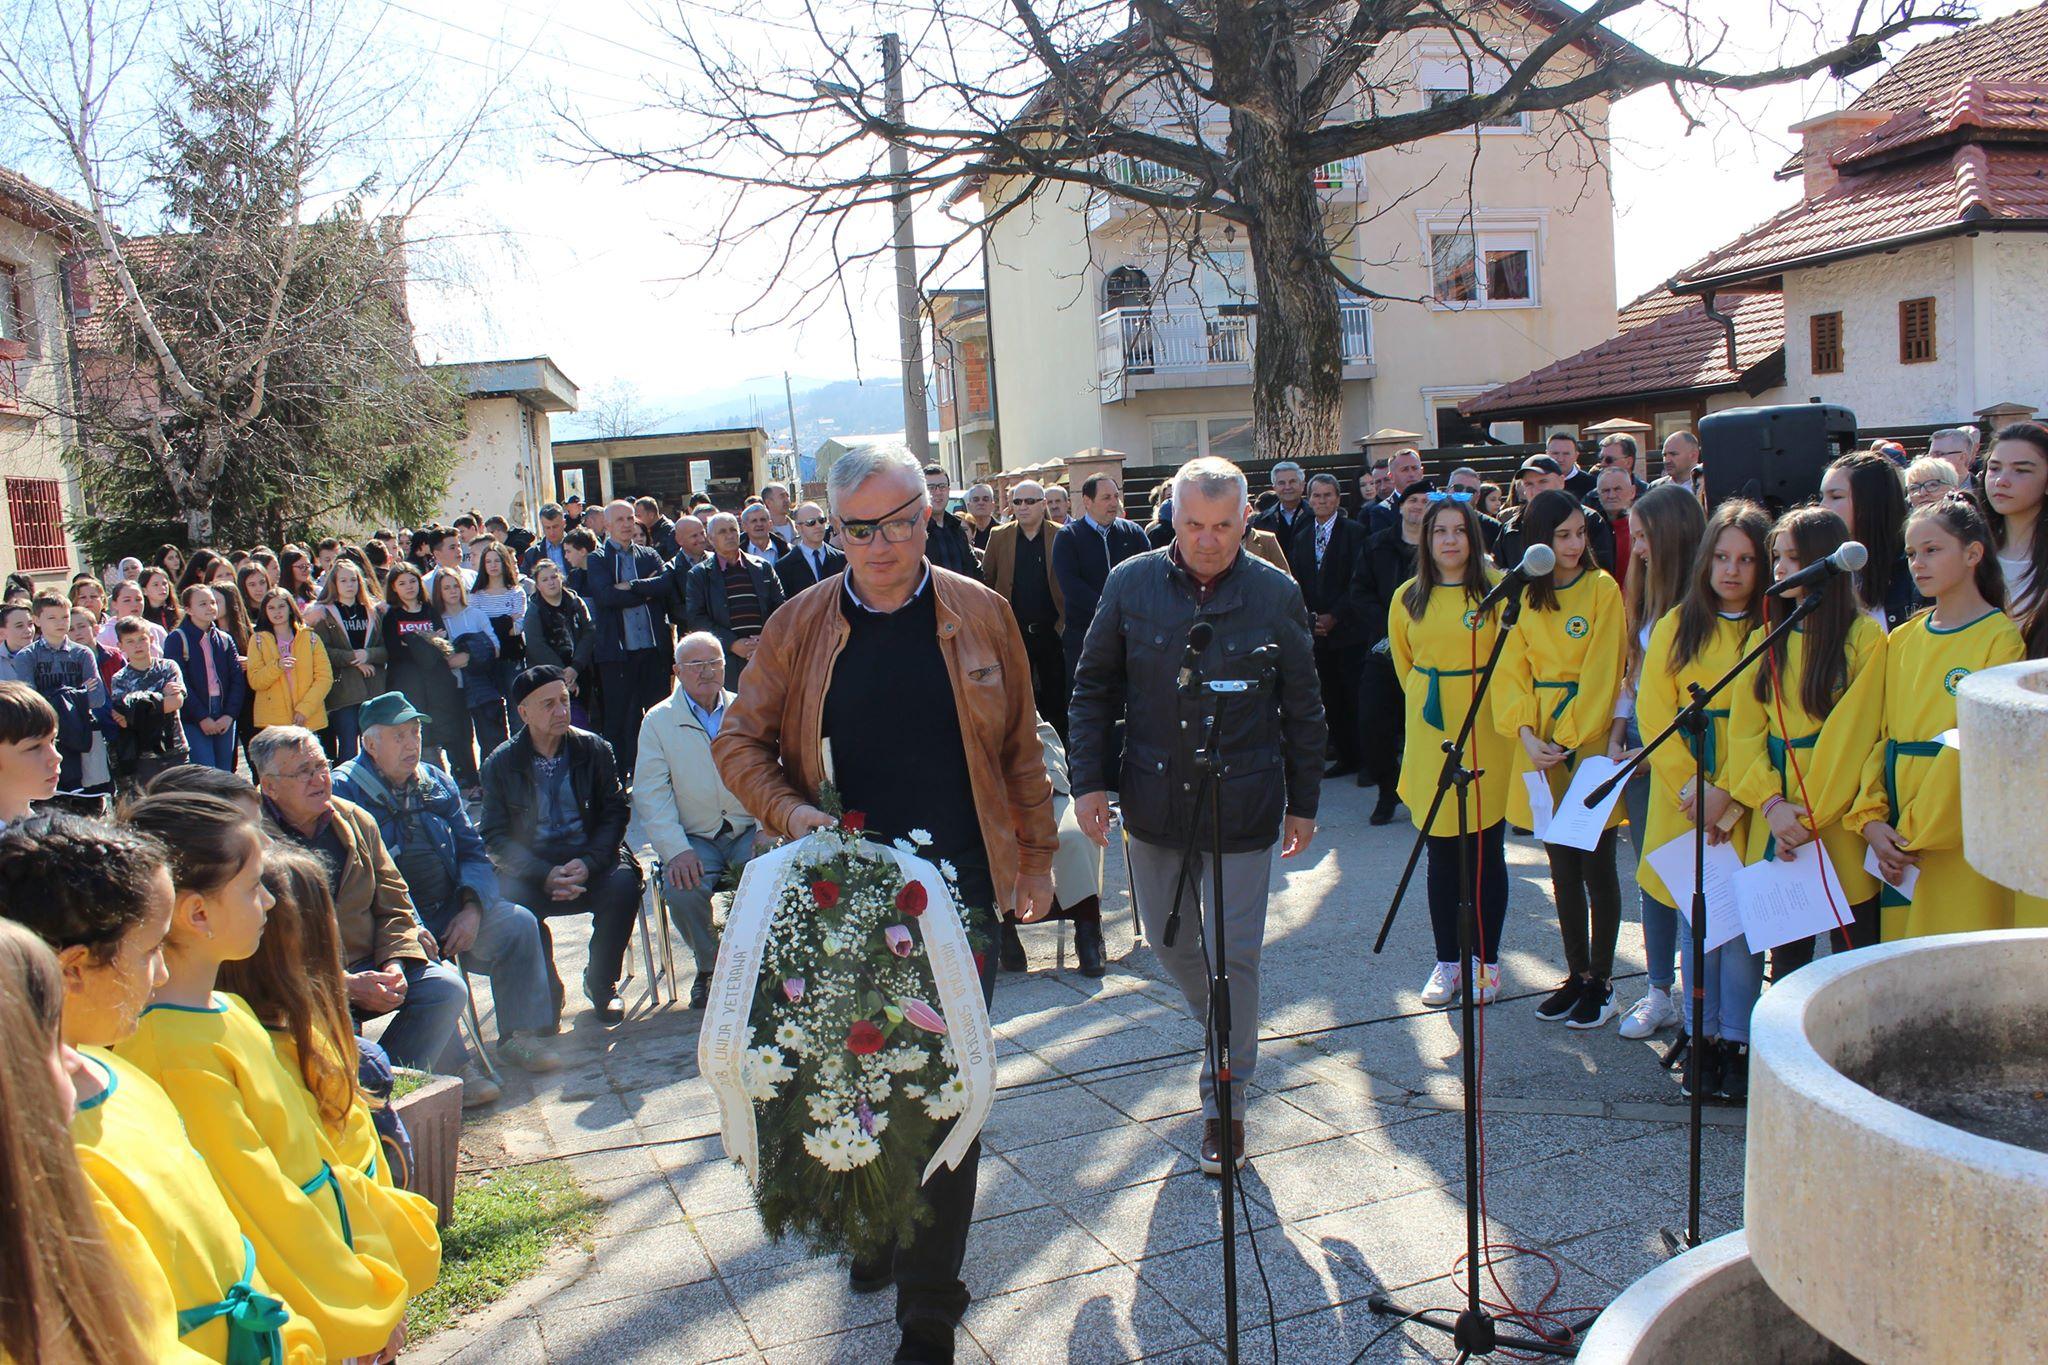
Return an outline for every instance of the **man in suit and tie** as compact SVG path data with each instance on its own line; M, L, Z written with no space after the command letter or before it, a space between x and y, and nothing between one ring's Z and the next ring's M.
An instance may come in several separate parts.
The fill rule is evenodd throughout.
M1060 530L1052 545L1053 567L1063 600L1064 667L1069 688L1081 653L1081 648L1110 570L1125 560L1152 549L1143 527L1122 517L1122 494L1115 478L1099 473L1086 479L1081 486L1081 513Z
M1309 521L1311 514L1305 500L1307 481L1301 464L1288 460L1275 464L1270 472L1271 487L1278 501L1255 517L1250 524L1259 529L1272 533L1283 546L1289 546L1299 528Z
M1353 615L1349 592L1359 558L1368 537L1363 526L1342 514L1340 484L1334 476L1320 472L1308 481L1308 519L1296 529L1287 549L1290 568L1303 593L1312 622L1315 665L1337 760L1325 776L1337 777L1356 773L1360 759L1356 707L1364 662L1358 625Z
M671 672L669 627L662 605L669 588L662 558L652 547L634 544L635 521L633 504L620 498L604 507L606 539L584 564L585 594L592 612L595 641L594 651L603 697L602 732L613 748L621 781L629 784L636 760L639 729L644 712L668 694Z
M686 579L685 616L688 631L714 634L725 648L727 689L736 691L746 663L753 657L768 617L786 600L772 564L742 546L739 520L722 512L712 517L709 528L714 552L690 571ZM755 506L765 520L767 509Z
M786 600L824 579L844 570L846 555L825 543L830 521L817 503L807 501L798 508L793 523L798 537L795 546L777 561L775 569Z
M1051 723L1065 742L1068 686L1062 637L1062 591L1052 564L1051 548L1056 532L1047 521L1043 486L1026 479L1012 488L1010 502L1014 520L995 526L989 536L983 571L989 586L1008 601L1022 633L1031 668L1033 694L1039 717Z

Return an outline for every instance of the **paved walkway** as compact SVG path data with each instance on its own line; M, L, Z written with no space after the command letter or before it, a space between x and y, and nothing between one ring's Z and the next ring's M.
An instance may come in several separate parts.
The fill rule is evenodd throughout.
M1346 783L1326 793L1324 833L1277 881L1265 955L1264 1039L1250 1110L1245 1197L1254 1237L1240 1237L1242 1358L1343 1361L1450 1360L1444 1338L1373 1317L1365 1296L1383 1287L1411 1306L1459 1303L1450 1274L1464 1247L1457 1017L1423 1009L1417 997L1432 957L1421 893L1411 895L1384 956L1369 951L1413 830L1366 826L1369 795ZM1198 1031L1146 948L1133 949L1120 860L1111 853L1110 975L1093 982L1057 965L1054 928L1026 931L1033 971L999 978L995 1000L1001 1091L988 1127L966 1278L973 1295L959 1358L1003 1362L1221 1361L1219 1188L1196 1169ZM564 1155L586 1187L609 1202L592 1255L570 1252L507 1300L408 1356L425 1362L886 1361L894 1348L893 1295L851 1296L841 1265L765 1240L739 1170L721 1157L713 1099L694 1069L697 1014L646 1005L643 979L629 989L630 1020L609 1032L579 1012L565 1038L572 1065L538 1085L508 1074L507 1098L465 1132L465 1162L480 1165ZM1560 958L1540 848L1511 839L1512 908L1503 955L1505 998L1485 1015L1485 1212L1493 1241L1549 1255L1499 1254L1489 1278L1532 1307L1561 1275L1553 1307L1598 1307L1661 1260L1659 1228L1683 1226L1687 1150L1683 1105L1649 1045L1537 1022L1532 1001L1555 985ZM1740 1222L1743 1157L1740 1114L1710 1111L1704 1165L1708 1237ZM1622 971L1641 972L1640 931L1624 926ZM576 929L556 929L564 953L582 951Z

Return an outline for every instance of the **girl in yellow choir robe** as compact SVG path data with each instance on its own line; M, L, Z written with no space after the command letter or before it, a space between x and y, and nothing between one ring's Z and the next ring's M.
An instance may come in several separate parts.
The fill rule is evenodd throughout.
M2014 895L1971 868L1963 852L1958 752L1938 738L1956 725L1957 687L1970 673L2022 659L2023 647L2018 629L2004 610L2005 588L1989 526L1973 502L1956 495L1917 510L1907 523L1907 550L1916 586L1935 605L1890 633L1887 651L1882 741L1865 759L1860 795L1846 822L1875 851L1883 879L1883 939L1889 941L1925 935L2012 927ZM1919 875L1909 901L1898 889L1909 868Z
M206 1160L277 1294L318 1331L329 1360L389 1359L401 1348L408 1283L365 1194L363 1174L327 1159L328 1140L299 1078L280 1063L269 1035L243 1000L214 990L221 964L256 952L273 899L261 880L264 840L243 809L215 797L178 793L149 796L129 810L127 820L168 847L176 900L166 947L167 981L118 1054L159 1081L182 1116L193 1144Z
M1866 946L1878 942L1878 882L1864 868L1867 847L1843 822L1858 796L1865 757L1880 743L1885 689L1886 633L1862 604L1852 577L1842 573L1809 588L1794 588L1773 607L1773 624L1810 592L1821 594L1819 607L1757 663L1755 675L1736 690L1732 720L1735 763L1732 794L1752 814L1743 848L1745 864L1771 858L1808 863L1819 876L1816 856L1798 851L1818 840L1840 881L1848 903L1836 908L1846 923L1837 934L1837 948ZM1847 524L1833 512L1816 506L1788 511L1772 529L1772 573L1779 581L1835 552L1848 538ZM1770 949L1771 979L1778 980L1812 960L1816 941L1809 937Z
M1426 840L1428 897L1437 962L1421 996L1430 1007L1448 1006L1462 987L1465 967L1477 983L1476 1004L1490 1003L1499 989L1498 957L1509 889L1504 850L1505 801L1512 746L1487 714L1480 715L1462 760L1481 775L1468 789L1468 836L1461 852L1455 791L1447 795L1434 820L1424 828L1444 763L1443 743L1458 736L1469 712L1479 670L1490 656L1501 627L1497 609L1480 618L1475 610L1494 580L1486 565L1482 524L1468 499L1433 492L1420 529L1417 576L1399 589L1388 615L1390 657L1404 692L1406 727L1399 793ZM1480 920L1474 961L1461 967L1459 912L1462 874L1474 878Z
M168 1339L151 1331L150 1313L161 1313L162 1305L145 1305L123 1275L123 1260L101 1235L90 1190L67 1134L77 1080L90 1080L77 1053L61 1041L62 982L56 961L46 944L24 927L0 919L0 1131L0 1362L61 1361L89 1365L139 1365L176 1357L160 1353ZM147 1350L137 1337L152 1336Z
M83 1054L72 1137L109 1245L135 1286L142 1310L136 1322L156 1361L317 1362L323 1358L317 1333L273 1294L211 1172L187 1139L178 1111L155 1081L106 1049L131 1035L146 1001L165 976L162 945L172 914L173 892L162 846L132 830L62 815L24 820L0 837L0 913L35 930L56 950L65 980L63 1024L66 1042Z
M1553 573L1530 581L1520 617L1511 629L1495 686L1495 719L1502 733L1521 742L1507 795L1509 818L1520 828L1534 827L1525 774L1545 773L1554 802L1563 795L1580 759L1605 755L1624 663L1625 612L1618 585L1592 561L1583 509L1569 493L1551 489L1532 500L1522 521L1525 545L1548 544L1557 554ZM1621 916L1615 840L1623 812L1618 801L1608 827L1592 852L1546 844L1568 974L1562 985L1538 1006L1538 1018L1580 1028L1598 1028L1616 1013L1611 976Z
M1636 705L1639 724L1646 738L1663 732L1691 700L1692 685L1706 689L1727 675L1741 661L1747 640L1764 618L1769 520L1761 506L1729 498L1710 517L1693 565L1687 595L1654 626L1640 669ZM1683 735L1658 747L1648 758L1652 776L1642 846L1653 851L1693 833L1697 801L1710 843L1740 842L1744 833L1743 808L1732 797L1731 695L1748 680L1740 677L1708 704L1708 728L1697 744ZM1703 968L1695 958L1693 934L1683 926L1679 938L1687 982L1703 985L1699 1037L1691 1038L1693 1000L1687 990L1681 1024L1697 1054L1695 1071L1680 1071L1685 1094L1695 1073L1706 1095L1735 1103L1746 1097L1749 1018L1761 990L1762 955L1750 953L1740 936L1708 951ZM1645 895L1677 911L1676 898L1645 858L1638 863L1638 881ZM1706 785L1697 786L1703 764Z
M356 1083L357 1042L351 1026L337 930L325 867L315 855L286 844L273 844L266 852L263 882L275 899L260 947L249 959L222 964L219 986L241 997L270 1033L276 1055L287 1071L300 1080L305 1102L324 1133L323 1157L336 1167L362 1173L365 1197L415 1298L438 1278L440 1246L435 1205L419 1195L392 1186L368 1106Z

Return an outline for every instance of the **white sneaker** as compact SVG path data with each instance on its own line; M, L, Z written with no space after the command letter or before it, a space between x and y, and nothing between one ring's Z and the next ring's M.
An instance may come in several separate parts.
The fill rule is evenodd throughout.
M1680 1021L1680 1013L1668 989L1651 986L1646 993L1625 1015L1619 1027L1620 1037L1635 1040L1645 1039L1664 1029L1676 1026Z
M1458 965L1453 962L1437 962L1422 992L1421 999L1424 1005L1431 1008L1440 1008L1446 1006L1456 998L1461 984Z
M1480 1005L1487 1005L1493 1003L1499 993L1500 985L1500 970L1497 964L1486 964L1475 958L1473 964L1475 977L1478 983L1476 1003Z

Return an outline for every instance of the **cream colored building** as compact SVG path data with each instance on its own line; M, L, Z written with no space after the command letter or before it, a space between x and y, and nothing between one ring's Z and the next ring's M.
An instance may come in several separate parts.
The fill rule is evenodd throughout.
M447 367L466 388L465 415L467 427L457 466L444 496L438 519L445 525L464 510L503 516L514 526L536 527L539 506L553 498L556 483L551 426L552 416L577 410L578 388L548 357L466 363Z
M1344 375L1343 441L1348 449L1374 429L1393 427L1425 433L1429 444L1453 443L1468 431L1459 402L1614 334L1616 318L1612 198L1605 163L1606 101L1592 101L1571 110L1574 134L1560 115L1529 115L1500 126L1442 136L1326 166L1318 182L1334 256L1348 275L1406 303L1341 299ZM1150 209L1082 186L1048 184L1028 204L997 216L1023 182L993 178L979 188L988 229L985 266L1003 464L1019 467L1095 446L1125 451L1132 464L1172 464L1201 452L1243 458L1252 454L1250 364L1260 322L1246 245L1234 225L1213 222L1202 228L1200 252L1168 248L1171 232ZM1367 73L1376 107L1407 110L1499 80L1503 73L1464 60L1448 35L1421 33L1388 48ZM1170 184L1175 173L1148 162L1112 156L1104 169L1131 182ZM1504 52L1525 53L1547 33L1531 22L1495 35ZM1495 11L1500 26L1544 9L1533 3ZM1210 145L1222 146L1224 119L1204 131Z
M0 168L0 492L4 492L7 514L0 518L0 569L62 580L79 560L66 526L79 497L76 479L62 457L75 438L69 414L76 410L66 259L77 243L73 226L85 222L87 211L11 172Z
M705 494L722 510L737 511L770 480L767 431L759 426L560 441L554 444L555 500L580 485L586 503L652 495L669 514L684 510L692 496Z

